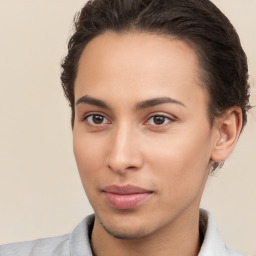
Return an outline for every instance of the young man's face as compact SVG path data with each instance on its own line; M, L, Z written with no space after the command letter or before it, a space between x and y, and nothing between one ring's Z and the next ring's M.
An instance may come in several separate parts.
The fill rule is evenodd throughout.
M194 51L181 41L150 34L135 33L117 34L108 32L95 38L86 46L79 63L77 78L75 84L75 117L73 134L74 138L74 151L79 171L85 191L96 215L95 227L104 232L103 226L110 234L122 238L137 238L146 236L170 227L176 228L184 225L197 216L199 204L210 167L214 133L210 126L207 109L208 103L207 93L201 84L197 59Z

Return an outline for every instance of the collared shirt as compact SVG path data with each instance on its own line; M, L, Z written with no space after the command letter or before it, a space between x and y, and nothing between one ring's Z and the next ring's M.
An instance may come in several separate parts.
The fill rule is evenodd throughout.
M0 256L93 256L90 243L90 236L94 222L94 215L89 215L82 222L78 224L71 234L50 238L45 238L32 241L9 244L0 246ZM246 255L225 246L220 233L212 216L210 213L204 210L200 210L200 231L204 234L204 239L198 256L246 256Z

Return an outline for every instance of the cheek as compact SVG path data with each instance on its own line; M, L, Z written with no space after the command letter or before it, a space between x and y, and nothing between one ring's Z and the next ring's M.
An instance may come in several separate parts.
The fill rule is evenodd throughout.
M148 148L146 155L148 167L159 182L156 183L160 184L160 193L164 193L168 199L173 195L177 199L174 201L179 201L178 198L189 197L195 195L201 188L204 185L207 174L210 158L211 148L210 144L211 138L211 133L204 130L198 132L193 134L193 136L186 136L186 133L176 133L175 136L164 137L157 141L152 141L152 146Z
M104 170L104 165L103 167L104 161L105 151L104 147L105 143L104 139L99 136L93 136L86 134L81 133L74 131L73 136L73 148L76 161L78 169L84 188L85 188L94 184L94 178L101 173L100 172Z

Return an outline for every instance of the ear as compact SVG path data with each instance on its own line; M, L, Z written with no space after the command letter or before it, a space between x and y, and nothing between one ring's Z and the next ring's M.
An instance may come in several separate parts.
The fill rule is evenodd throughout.
M240 134L242 127L242 111L239 107L235 107L229 109L215 121L214 127L215 131L213 144L213 148L211 156L211 160L215 162L221 162L225 161L232 152L235 146Z

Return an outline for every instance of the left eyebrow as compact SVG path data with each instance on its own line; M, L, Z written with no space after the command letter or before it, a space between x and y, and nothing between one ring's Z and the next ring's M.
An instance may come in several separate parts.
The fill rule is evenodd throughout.
M183 103L177 100L167 97L158 97L160 98L155 98L143 101L136 104L136 110L141 110L147 108L156 106L162 104L169 103L181 105L181 106L186 107Z

